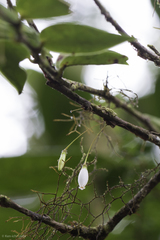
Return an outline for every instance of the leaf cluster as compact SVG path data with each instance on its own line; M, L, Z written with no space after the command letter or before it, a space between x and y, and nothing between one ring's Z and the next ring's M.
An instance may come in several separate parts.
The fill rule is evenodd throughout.
M0 16L1 20L0 25L0 30L1 34L0 39L0 44L1 48L0 55L0 69L3 74L17 90L21 93L27 78L25 72L19 67L19 63L26 58L30 59L32 55L36 62L40 64L40 61L46 61L46 55L50 56L49 51L53 51L61 53L55 65L57 69L57 72L62 72L64 68L74 65L103 64L112 64L116 63L125 64L128 58L118 53L112 51L108 51L109 48L127 40L132 40L132 38L108 33L108 32L84 25L69 22L53 25L44 29L40 34L37 29L31 24L30 19L43 19L65 15L70 13L70 6L66 2L57 0L51 1L52 0L44 1L35 1L32 7L32 1L26 1L18 0L16 5L14 8L8 9L0 5ZM30 26L30 28L22 22L23 18L27 20ZM7 68L10 75L6 72ZM39 55L41 59L37 59ZM14 47L15 51L12 51Z

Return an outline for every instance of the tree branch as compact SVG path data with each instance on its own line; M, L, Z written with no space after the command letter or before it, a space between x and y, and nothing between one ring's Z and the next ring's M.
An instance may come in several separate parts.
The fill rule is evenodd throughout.
M47 85L56 90L62 93L67 97L77 103L81 105L84 109L94 113L95 114L102 118L103 118L107 125L110 125L111 127L115 127L116 125L123 128L127 130L146 141L149 141L153 143L158 146L160 146L160 138L153 134L152 134L147 130L141 127L136 126L118 117L114 111L108 108L100 107L92 103L91 103L74 92L70 89L63 85L62 85L48 76L46 77L48 78Z
M12 0L7 0L8 8L13 9L13 5L11 1Z
M9 198L7 196L1 195L0 196L0 206L6 208L11 208L29 217L34 221L44 222L43 223L54 228L62 233L68 233L72 235L73 236L80 236L84 238L84 239L97 240L104 240L108 235L122 219L128 215L131 215L135 213L139 207L139 205L143 200L160 181L160 171L159 171L150 179L138 193L115 214L106 224L97 226L98 227L87 227L78 223L73 226L63 223L58 222L52 219L47 215L41 215L32 211L29 210L19 205L14 202Z
M116 106L124 109L136 117L148 126L149 129L154 131L153 127L147 119L134 110L129 108L128 106L117 98L113 96L108 92L94 89L81 84L77 84L78 87L68 80L66 80L58 75L58 73L43 57L39 55L42 46L37 47L33 47L30 42L25 39L25 34L20 30L21 21L13 22L8 16L3 13L3 9L0 9L1 17L10 23L17 30L18 40L24 43L31 51L37 63L42 70L47 80L47 85L63 94L70 99L79 104L86 110L95 114L103 119L106 123L112 127L119 126L127 130L146 141L149 141L155 144L155 145L160 146L160 138L143 128L134 125L118 117L114 111L108 108L100 107L90 102L73 91L77 89L101 96L109 101L112 101ZM136 212L141 202L160 181L160 171L154 175L142 189L123 207L104 225L100 225L96 227L87 227L77 223L77 225L73 226L63 223L58 222L46 215L41 215L22 207L14 202L9 198L3 195L0 195L0 207L11 208L29 217L34 221L44 222L43 223L54 228L62 233L69 233L73 236L80 236L86 239L98 240L102 240L106 238L106 237L125 216L130 215ZM160 60L158 56L151 53L145 48L137 41L132 41L131 43L137 50L139 56L145 59L152 61L158 66L160 66ZM99 2L98 0L94 0L97 5L100 9L102 13L105 17L107 21L111 22L120 34L128 35L115 21ZM28 24L37 31L39 31L31 20ZM8 1L8 5L12 2Z
M110 102L114 103L117 108L121 108L133 116L146 126L148 129L149 130L154 132L158 131L156 129L151 123L148 117L147 117L140 112L133 108L123 101L116 97L111 94L109 89L108 88L103 90L96 89L85 85L85 84L66 79L63 78L66 83L67 81L67 85L65 82L64 86L65 85L71 89L73 91L78 90L90 93L91 94L101 97L106 100Z
M97 228L90 228L83 226L73 226L58 222L50 218L49 216L45 215L41 215L32 211L29 210L17 204L9 198L7 196L1 195L0 196L0 206L6 208L11 208L29 217L34 221L37 221L42 222L54 228L62 233L69 233L74 236L78 236L80 234L83 238L87 238L96 234L97 234Z
M12 19L8 19L8 18L2 8L0 8L0 13L2 17L3 18L11 24L15 28L18 35L18 40L26 45L31 51L36 62L42 70L47 80L47 85L57 90L73 101L81 105L84 109L94 113L95 114L104 119L105 122L112 127L118 126L123 128L127 130L146 141L149 141L153 143L158 146L160 146L160 138L153 134L152 134L147 130L143 128L134 125L118 117L114 111L108 108L100 107L94 104L92 104L88 101L73 91L73 86L68 82L60 76L59 75L55 68L51 66L49 62L41 56L40 57L41 49L42 51L41 46L39 47L33 47L30 43L25 37L25 32L24 34L21 28L21 24L22 24L20 20L15 24L15 22L12 22ZM127 109L125 105L122 104L114 98L108 95L110 99L112 99L117 105L119 104L125 108ZM101 5L98 6L101 7L101 11L105 13L110 14L109 13L105 11ZM113 18L109 17L107 14L107 18L111 19ZM99 3L98 0L95 0L95 2ZM138 118L138 114L134 113ZM131 112L133 113L133 111L129 111ZM139 117L139 119L143 119L141 118ZM145 121L145 119L142 120Z
M146 48L139 43L138 40L137 40L129 42L137 49L138 56L146 60L147 59L155 63L155 65L160 67L160 60L159 56L154 54ZM95 3L99 8L101 12L104 16L107 21L111 23L120 34L123 35L129 36L118 23L114 20L110 14L103 6L99 1L100 0L94 0Z

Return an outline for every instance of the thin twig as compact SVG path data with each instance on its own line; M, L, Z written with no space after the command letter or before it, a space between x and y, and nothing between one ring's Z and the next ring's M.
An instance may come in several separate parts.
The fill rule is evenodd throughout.
M39 31L36 25L33 20L27 20L28 23L30 27L34 29L38 34L39 32Z
M139 207L139 205L151 191L152 190L153 190L156 185L159 184L160 180L160 171L154 175L148 182L130 201L115 214L112 219L110 219L108 223L106 225L110 227L110 233L114 228L122 219L128 215L131 215L135 213Z
M13 9L13 5L11 1L12 0L7 0L8 8Z
M66 79L63 78L64 82L63 85L64 85L68 87L73 91L78 90L90 93L91 94L101 97L104 99L108 100L110 102L114 103L117 108L121 108L133 116L146 126L150 131L156 132L156 128L152 125L148 117L147 117L137 110L130 106L126 103L118 98L114 96L110 93L109 89L105 90L107 89L102 90L96 89L85 85L85 84Z
M138 55L139 56L144 59L147 59L155 63L155 65L160 67L160 60L159 56L154 54L138 42L138 40L134 40L134 41L129 42L136 48ZM114 20L110 14L103 6L99 1L100 0L94 0L94 1L99 8L101 12L104 16L107 21L111 23L120 34L123 35L129 36L119 24Z
M104 225L100 225L96 227L87 227L78 223L76 226L72 226L67 224L58 222L52 219L47 215L41 215L32 211L29 210L19 205L14 202L9 198L7 196L1 195L0 196L0 206L6 208L11 208L29 217L34 221L37 221L45 223L45 224L54 228L62 233L69 233L73 236L80 236L84 238L85 239L100 240L104 240L108 235L122 219L128 215L131 215L135 213L139 207L139 205L143 200L160 181L160 170L159 172L155 174L133 198L127 203Z
M41 46L39 47L35 47L31 45L29 41L25 38L25 33L23 36L23 31L19 31L21 30L20 25L21 22L18 21L17 25L13 22L12 24L12 19L8 19L3 11L4 10L0 8L0 12L2 12L1 16L7 21L9 21L17 31L18 36L18 40L24 43L31 51L36 60L37 63L42 70L47 80L47 85L57 90L63 94L70 99L79 104L86 110L92 112L102 118L103 118L107 125L109 125L112 127L118 126L127 130L146 141L149 141L153 143L158 146L160 146L160 139L156 135L152 134L147 130L143 128L134 125L118 117L111 109L97 106L95 104L91 104L90 102L74 92L72 86L70 89L70 84L61 77L59 77L55 69L46 62L39 54L41 51Z
M108 126L109 125L112 127L118 126L127 130L146 141L149 141L153 143L158 146L160 146L160 139L156 135L152 134L147 130L141 127L135 126L135 125L123 120L124 119L119 118L114 111L108 108L100 107L96 105L91 103L87 100L75 93L67 87L60 84L56 81L53 80L53 78L48 78L47 85L60 92L64 94L65 96L79 104L86 110L92 112L97 115L104 119L104 120Z

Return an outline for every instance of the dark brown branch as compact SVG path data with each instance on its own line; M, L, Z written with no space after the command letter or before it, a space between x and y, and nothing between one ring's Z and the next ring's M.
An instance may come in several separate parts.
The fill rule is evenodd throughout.
M30 27L34 29L38 34L39 32L39 31L36 25L33 20L27 20L28 23Z
M143 46L136 40L137 41L131 41L130 43L137 49L138 55L139 56L144 59L147 59L155 63L155 65L160 67L160 60L159 56L154 54L146 48ZM120 34L123 35L129 36L118 23L114 20L110 14L103 6L99 1L100 0L94 0L94 1L99 8L101 12L104 16L107 21L111 23Z
M146 141L149 141L153 143L158 146L160 146L160 138L155 135L150 133L150 132L143 128L136 126L117 117L115 113L110 109L105 109L90 103L90 102L78 95L77 93L73 92L73 89L68 82L63 79L63 78L58 76L58 74L54 68L50 66L50 64L40 56L39 55L42 46L36 47L36 48L32 46L28 40L26 40L25 35L21 29L20 27L21 23L19 20L16 24L14 22L12 23L12 19L8 19L8 15L7 17L1 8L0 7L0 12L4 13L1 16L15 27L16 30L18 35L18 40L24 43L31 51L37 63L42 70L45 76L48 80L47 85L57 90L63 94L70 99L79 104L86 110L90 111L104 119L105 122L112 127L119 126L127 130ZM113 97L112 100L114 99L115 102L115 100Z
M153 143L158 146L160 146L160 139L156 135L152 134L147 130L141 127L136 126L118 117L114 111L108 108L102 108L96 105L91 103L77 94L78 93L75 93L70 89L65 86L64 86L57 82L59 81L54 81L53 78L48 78L47 85L56 90L62 93L67 97L72 100L81 105L84 109L94 113L102 118L103 118L107 125L109 125L112 127L119 126L127 130L146 141L149 141Z
M13 5L11 1L12 0L7 0L8 8L13 9Z
M11 208L29 217L34 221L39 221L44 223L55 228L56 229L62 232L65 232L71 230L71 227L67 225L60 223L57 222L53 220L48 216L39 214L29 210L19 205L14 202L9 198L3 195L0 195L0 206L3 207L7 208Z
M84 226L77 225L76 227L73 227L70 225L58 222L50 218L49 216L45 215L41 215L32 211L29 210L19 205L14 202L9 198L7 196L1 195L0 196L0 206L3 207L7 208L11 208L29 217L34 221L38 221L50 226L54 228L62 233L69 233L74 236L78 236L79 235L83 237L84 238L90 238L90 237L95 235L96 237L97 232L97 228L88 228ZM94 239L96 239L95 237Z
M69 88L74 91L77 90L83 91L103 98L104 99L108 100L110 102L114 103L117 108L121 108L133 116L146 126L148 129L149 130L155 132L157 131L155 127L153 126L148 118L140 112L136 110L123 101L118 98L114 96L110 93L109 89L101 90L90 87L82 83L73 81L66 79L62 78L64 79L64 83L63 84Z
M34 221L38 221L50 226L56 229L62 233L69 233L74 236L80 236L86 239L99 240L103 240L125 216L135 213L139 206L142 201L149 193L160 181L160 172L158 172L131 200L114 215L112 219L110 219L106 225L93 228L93 227L88 228L88 227L78 224L74 227L70 225L58 222L45 215L41 215L24 208L17 204L7 197L2 195L0 197L0 206L2 207L11 208L29 217ZM48 80L47 85L60 92L70 99L81 105L85 110L92 112L97 115L104 119L105 122L112 127L119 126L131 132L145 140L149 141L159 146L160 146L159 138L148 131L142 128L136 126L119 118L111 109L106 108L102 108L91 103L74 92L73 86L70 86L70 84L62 78L58 78L55 71L43 61L40 57L38 59L38 54L41 48L36 49L31 46L29 42L25 41L24 42L23 33L22 31L19 40L23 41L30 49L32 53L36 56L37 54L37 62L41 68L45 75ZM131 44L137 48L139 55L144 58L152 61L159 66L160 66L159 58L151 53L136 41ZM126 34L120 26L111 18L110 14L99 5L101 11L106 17L107 21L110 21L121 34ZM108 95L108 99L112 100L117 106L119 105L125 109L125 107L128 111L128 108L111 95ZM12 21L12 19L8 19L5 15L4 18L15 26L17 26ZM100 4L98 0L94 0L97 4ZM17 27L19 23L20 24L18 20Z
M46 215L41 215L39 214L22 207L14 202L9 198L7 196L1 195L0 196L0 206L3 207L7 208L11 208L29 217L34 221L38 221L50 226L54 228L62 233L69 233L73 236L80 236L84 238L84 239L99 240L104 240L108 235L122 219L128 215L131 215L135 213L139 207L139 205L143 200L160 181L160 170L159 172L155 174L133 198L114 215L105 225L100 225L96 227L87 227L83 225L77 223L77 225L73 226L66 224L57 222Z
M156 52L154 53L160 57L160 52L152 45L148 45L149 48L154 52Z

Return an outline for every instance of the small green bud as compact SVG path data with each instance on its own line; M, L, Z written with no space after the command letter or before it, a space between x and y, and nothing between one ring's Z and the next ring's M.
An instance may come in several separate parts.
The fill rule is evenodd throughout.
M65 163L67 152L67 150L65 149L61 151L61 153L60 157L58 161L58 169L60 172L63 168Z

